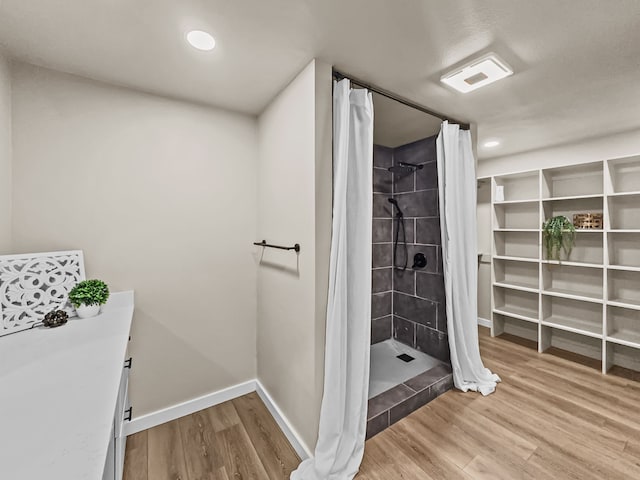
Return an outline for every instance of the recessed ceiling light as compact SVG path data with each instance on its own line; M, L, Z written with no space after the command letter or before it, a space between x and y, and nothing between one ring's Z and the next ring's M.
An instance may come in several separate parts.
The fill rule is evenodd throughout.
M186 36L188 42L195 48L199 50L205 51L209 51L213 49L216 44L215 40L212 35L206 32L198 30L188 32Z
M484 143L483 146L487 148L492 148L496 147L500 145L500 141L496 140L489 140Z
M447 85L463 93L466 93L477 89L513 74L513 70L493 53L489 53L441 77L441 81Z

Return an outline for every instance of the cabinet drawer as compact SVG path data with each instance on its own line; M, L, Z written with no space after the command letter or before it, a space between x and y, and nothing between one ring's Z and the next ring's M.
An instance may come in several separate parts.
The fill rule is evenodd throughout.
M126 411L129 407L130 409L128 396L129 368L123 368L123 370L118 397L115 414L115 437L118 438L123 435L123 428L125 420Z

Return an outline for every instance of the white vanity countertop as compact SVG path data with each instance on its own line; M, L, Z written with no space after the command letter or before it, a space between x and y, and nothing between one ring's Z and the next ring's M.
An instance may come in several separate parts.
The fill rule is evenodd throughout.
M111 433L134 307L134 295L130 292L112 293L100 316L88 319L71 318L66 325L52 329L36 328L0 338L0 478L10 480L101 480Z

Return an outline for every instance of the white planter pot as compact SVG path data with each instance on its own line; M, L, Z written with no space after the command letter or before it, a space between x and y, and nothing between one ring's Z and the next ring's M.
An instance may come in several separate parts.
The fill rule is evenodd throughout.
M93 305L82 305L76 308L76 312L79 317L84 319L93 317L99 314L101 306L97 304Z

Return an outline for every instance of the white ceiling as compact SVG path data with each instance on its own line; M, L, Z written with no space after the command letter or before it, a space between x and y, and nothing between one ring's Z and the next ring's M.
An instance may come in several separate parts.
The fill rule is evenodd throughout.
M493 137L503 139L503 146L488 152L480 148L480 157L502 155L640 127L640 1L636 0L448 0L233 0L49 0L42 2L19 0L0 0L0 44L10 55L32 63L161 94L255 114L312 58L318 57L355 76L461 120L477 123L480 142ZM466 95L453 92L441 85L437 79L451 68L487 51L495 51L515 69L514 76ZM209 30L217 39L217 48L209 54L193 50L183 41L184 32L193 29Z

